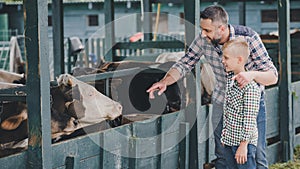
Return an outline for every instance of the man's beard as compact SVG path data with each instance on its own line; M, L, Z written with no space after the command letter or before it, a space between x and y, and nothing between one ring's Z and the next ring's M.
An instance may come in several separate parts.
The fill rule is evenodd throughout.
M214 46L218 45L221 40L221 38L217 39L212 39L211 42Z

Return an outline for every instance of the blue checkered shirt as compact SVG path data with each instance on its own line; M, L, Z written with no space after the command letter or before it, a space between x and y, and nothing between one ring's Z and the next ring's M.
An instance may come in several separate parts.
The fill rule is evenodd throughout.
M216 84L212 96L213 101L219 104L223 104L225 95L226 73L223 66L222 61L222 45L217 45L215 46L210 43L204 38L202 38L200 33L194 40L190 46L187 52L172 68L176 68L180 73L181 77L185 76L185 74L193 69L195 65L203 54L212 67L216 80ZM265 71L272 70L277 77L278 75L277 70L268 54L266 49L261 40L258 34L250 28L243 26L238 25L238 26L229 25L230 33L230 39L233 39L237 37L244 37L247 42L248 42L250 50L250 55L248 61L246 65L246 69L250 71ZM261 91L264 91L264 86L260 85Z
M232 80L233 73L229 73L227 79L225 99L224 105L223 124L223 128L221 136L221 142L226 145L231 146L239 146L241 141L248 141L249 144L257 145L258 133L256 120L259 109L261 93L260 87L258 86L256 82L252 81L244 87L242 88L239 87L237 82Z

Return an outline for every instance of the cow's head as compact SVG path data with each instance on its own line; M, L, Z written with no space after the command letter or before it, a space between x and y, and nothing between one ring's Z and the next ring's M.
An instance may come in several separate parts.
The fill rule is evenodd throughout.
M108 119L112 120L118 117L122 114L122 108L121 104L113 100L97 91L94 87L88 84L83 82L68 74L62 74L57 80L59 86L74 87L78 84L78 88L81 92L84 107L85 107L84 113L84 117L78 119L79 124L83 126L100 122Z
M82 97L80 93L80 91L77 85L73 86L75 87L67 86L60 85L58 86L51 87L50 91L51 97L51 124L52 138L56 138L61 135L69 134L76 130L77 128L78 123L78 119L79 119L85 116L84 115L85 108L83 104Z

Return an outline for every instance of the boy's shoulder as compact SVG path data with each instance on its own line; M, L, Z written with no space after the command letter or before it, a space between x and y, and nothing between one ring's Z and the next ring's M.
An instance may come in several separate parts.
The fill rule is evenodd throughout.
M253 79L251 82L247 84L244 88L244 91L251 91L255 92L255 91L260 93L261 91L260 87Z

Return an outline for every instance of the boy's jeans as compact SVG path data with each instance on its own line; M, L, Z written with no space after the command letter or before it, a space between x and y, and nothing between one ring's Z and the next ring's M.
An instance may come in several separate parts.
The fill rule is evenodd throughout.
M233 164L227 164L225 159L229 152L222 145L220 141L222 129L223 121L223 105L213 102L212 123L214 128L215 148L215 154L217 157L215 164L216 169L226 169ZM258 133L258 140L256 153L256 157L257 169L267 169L268 167L268 163L266 157L266 112L265 107L264 96L263 93L260 102L260 107L257 119Z

